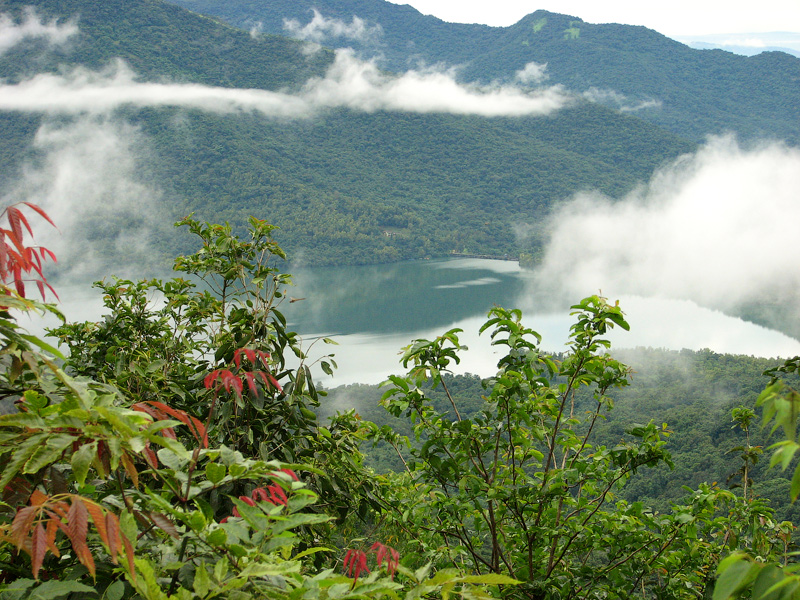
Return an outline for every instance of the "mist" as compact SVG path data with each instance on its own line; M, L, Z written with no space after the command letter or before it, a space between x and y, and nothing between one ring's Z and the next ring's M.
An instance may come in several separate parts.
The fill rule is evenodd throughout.
M350 23L337 19L324 17L318 10L313 9L313 19L304 26L297 19L283 19L283 26L287 33L295 38L320 44L329 38L341 38L364 43L376 43L383 35L383 30L380 24L370 25L364 20L354 15Z
M600 290L608 297L628 295L692 301L699 305L737 314L743 307L757 305L779 306L796 316L800 276L796 264L797 224L800 214L797 192L800 188L800 150L777 143L767 143L751 148L742 148L732 136L711 138L697 153L684 156L656 172L649 182L617 202L594 192L581 193L554 212L549 223L551 234L541 267L536 271L535 288L545 290L548 297L563 301Z
M143 166L144 159L150 151L147 142L134 126L102 118L83 117L75 121L43 124L35 135L31 156L24 163L19 178L5 185L2 191L2 202L6 205L21 201L33 202L45 210L58 226L57 230L44 223L35 223L36 242L55 252L59 262L54 272L59 281L88 281L98 278L98 274L114 273L120 276L149 273L162 269L154 248L155 240L166 235L161 204L163 194L159 187L148 181Z
M296 93L216 87L197 84L154 83L138 81L135 73L120 59L100 72L78 67L67 74L40 74L14 85L0 85L0 110L8 111L42 113L50 115L108 114L122 107L183 107L217 113L255 112L270 117L295 119L311 117L324 109L346 108L368 112L384 110L423 113L444 113L496 116L547 115L569 104L570 96L558 86L534 90L525 90L511 85L499 86L460 85L451 72L411 70L399 76L392 76L380 71L374 61L360 61L348 49L338 51L325 77L312 78Z
M48 23L42 22L33 8L28 7L25 11L23 20L18 25L6 14L0 14L0 56L16 45L28 39L37 39L44 40L48 46L61 46L67 43L71 37L78 33L78 28L74 21L70 21L60 24L55 20Z

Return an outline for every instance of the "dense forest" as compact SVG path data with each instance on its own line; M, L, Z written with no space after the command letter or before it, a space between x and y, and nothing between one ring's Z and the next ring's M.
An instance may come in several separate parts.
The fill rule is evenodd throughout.
M375 263L463 252L536 256L547 238L546 219L552 208L588 188L617 199L649 178L658 167L696 149L695 142L622 111L575 95L567 106L547 116L494 117L384 110L364 111L334 107L318 111L311 117L287 121L247 110L224 114L196 107L123 105L102 115L36 112L24 107L1 115L4 134L2 172L12 189L33 170L48 168L48 147L43 147L43 133L55 131L65 136L90 126L134 144L136 168L130 176L134 185L147 184L157 198L150 209L164 224L191 212L215 222L229 221L241 233L250 214L260 215L281 226L277 238L294 257L302 256L308 264ZM26 40L0 55L0 70L8 84L22 84L47 73L65 83L88 72L104 85L119 80L120 59L138 83L199 84L207 90L256 90L288 94L300 93L308 81L323 79L336 58L329 50L308 51L309 44L271 35L256 36L164 2L109 2L32 0L37 18L78 27L68 44L50 48L38 39ZM92 232L103 227L108 243L99 256L114 256L113 241L125 232L89 213L77 224ZM162 230L152 241L168 267L169 257L182 250L175 237ZM29 18L17 3L0 2L0 11L19 21ZM733 130L734 123L720 122L720 127ZM795 100L790 96L784 103L791 108ZM763 110L748 110L755 117Z
M625 25L587 23L578 17L537 10L510 27L449 23L419 13L414 7L377 0L231 0L222 4L211 0L170 0L176 4L201 13L213 15L248 31L254 28L269 33L308 38L311 28L327 47L355 47L365 56L378 56L385 68L399 72L420 63L456 66L463 81L508 81L528 63L546 64L549 79L579 93L588 93L615 108L620 108L696 143L710 135L734 130L744 139L777 138L796 144L800 139L800 130L796 117L800 102L800 61L788 54L773 51L748 58L720 50L695 50L650 29ZM335 28L310 27L316 9L320 19L351 26L359 18L362 30L373 35L337 35Z

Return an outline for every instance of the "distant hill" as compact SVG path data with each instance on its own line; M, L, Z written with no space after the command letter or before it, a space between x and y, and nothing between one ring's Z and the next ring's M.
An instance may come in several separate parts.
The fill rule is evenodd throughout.
M295 121L273 120L253 113L219 114L179 108L126 108L115 113L115 119L135 124L152 149L139 159L143 178L165 192L159 206L164 222L194 210L202 218L242 226L249 214L264 218L282 227L277 236L293 257L313 264L382 262L459 252L508 255L537 248L546 234L543 223L550 208L580 190L595 189L617 197L649 177L656 166L694 149L694 144L653 125L595 103L580 101L547 117L496 118L380 111L369 113L343 109L326 110L313 119ZM44 53L34 39L0 56L0 74L13 83L41 71L62 72L78 65L99 69L118 59L126 61L142 80L191 82L214 86L293 90L310 77L322 75L332 59L330 52L308 53L299 42L275 36L257 36L157 0L30 0L41 18L76 19L81 33L66 47ZM39 160L30 146L42 119L39 115L3 113L0 118L4 139L0 172L12 181L23 163ZM19 3L0 0L0 11L22 18ZM174 236L162 236L165 255L174 251ZM104 236L108 223L95 223L93 236ZM55 120L61 126L69 123L69 117Z
M749 58L720 50L695 50L644 27L613 24L589 24L576 17L539 10L507 28L448 23L431 16L424 16L408 5L398 5L379 0L170 0L192 10L215 16L239 27L286 34L285 19L294 20L303 25L311 21L315 8L326 18L352 23L354 15L364 20L366 28L380 25L381 33L362 40L343 37L327 37L323 43L331 47L353 46L365 54L379 54L386 69L403 70L418 63L458 66L460 76L467 81L508 80L528 62L546 63L550 80L580 92L589 92L617 108L639 108L634 114L691 140L701 141L709 134L735 131L743 138L778 138L797 145L800 141L800 59L782 52L767 52Z

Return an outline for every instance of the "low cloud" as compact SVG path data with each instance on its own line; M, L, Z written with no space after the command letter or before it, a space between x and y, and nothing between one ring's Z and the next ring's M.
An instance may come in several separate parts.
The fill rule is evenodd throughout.
M155 270L161 267L153 247L156 237L165 234L164 216L160 211L162 192L148 181L142 172L142 164L148 150L146 143L135 127L101 118L82 118L72 122L42 125L34 137L33 148L35 156L26 163L18 180L7 184L0 191L5 206L22 200L35 203L44 209L58 227L58 231L45 224L35 226L36 242L55 252L59 262L57 272L60 281L95 279L101 272L130 277L129 269L136 268L138 274Z
M800 150L775 143L745 150L731 137L711 138L696 154L684 156L655 174L649 184L616 202L596 194L581 194L557 211L551 222L552 234L541 269L536 274L537 289L546 289L553 298L569 299L599 289L608 296L633 295L691 300L707 307L730 310L747 305L761 304L790 306L798 300L800 277L796 262L797 226L800 214L797 192L800 188Z
M451 73L409 71L397 77L381 72L374 62L359 61L350 50L339 50L325 77L310 79L298 93L276 92L254 89L235 89L192 84L153 83L137 81L135 74L121 61L100 72L79 68L67 75L40 74L14 85L0 85L0 110L63 115L87 114L104 115L122 107L184 107L218 113L257 112L269 117L286 118L305 118L322 109L343 108L371 112L384 110L405 112L469 114L487 116L545 115L560 109L570 101L569 95L558 86L527 92L514 86L486 87L458 84Z
M354 15L352 21L348 23L340 19L326 18L317 10L313 8L313 19L304 26L297 19L284 19L283 26L288 34L296 38L320 44L329 39L344 39L368 44L377 42L383 35L383 30L380 24L369 25L366 21Z
M24 11L23 21L17 23L7 14L0 14L0 56L27 39L37 39L44 40L48 45L57 46L63 45L68 42L70 38L78 33L78 26L72 21L61 24L54 20L45 24L31 7Z
M534 62L529 62L520 70L516 72L515 79L519 82L525 84L540 84L550 76L546 72L547 64L541 64Z
M663 102L651 98L642 100L633 100L618 92L612 90L591 88L583 93L583 97L590 101L612 107L623 112L634 112L645 109L652 108L660 108Z

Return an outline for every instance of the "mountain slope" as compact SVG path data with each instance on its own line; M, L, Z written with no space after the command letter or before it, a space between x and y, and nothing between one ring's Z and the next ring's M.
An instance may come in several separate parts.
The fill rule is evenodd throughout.
M252 112L215 113L194 108L120 107L92 126L105 128L109 122L133 124L146 149L137 156L137 181L158 189L162 195L154 207L163 223L193 210L202 218L242 226L251 214L281 226L278 237L294 257L310 263L379 262L458 252L503 254L538 248L546 233L544 222L550 208L581 190L595 189L617 197L647 178L657 166L695 148L693 144L652 125L585 100L545 117L491 118L442 114L329 109L303 120L278 120ZM68 72L78 66L98 70L120 58L133 68L140 80L189 82L230 88L297 89L308 77L322 75L332 59L329 52L309 53L294 40L247 33L156 0L30 0L41 17L77 20L80 32L70 46L54 52L26 42L0 57L0 73L10 81L19 81L38 71ZM77 127L82 117L43 117L23 112L0 114L5 140L1 167L8 182L42 161L42 149L33 146L42 123L51 129ZM110 239L110 223L89 218L83 225L95 238ZM1 0L0 10L22 18L17 3ZM165 234L160 237L166 255L174 253L175 236Z
M698 142L710 134L734 131L744 138L778 138L794 144L800 143L800 59L775 51L748 58L719 50L695 50L646 28L614 24L594 25L572 16L536 11L509 28L447 23L431 16L424 16L408 5L400 6L381 0L229 0L223 3L212 0L170 0L189 9L219 17L239 27L258 27L269 33L286 33L284 19L293 19L304 25L310 22L315 8L325 17L351 23L354 15L366 21L366 27L380 25L382 33L360 41L343 37L327 37L323 43L332 47L353 46L366 54L381 55L385 67L400 71L423 61L428 64L458 65L461 77L469 81L507 80L531 61L546 65L551 82L566 84L570 89L602 96L611 106L631 108L641 106L636 115Z

